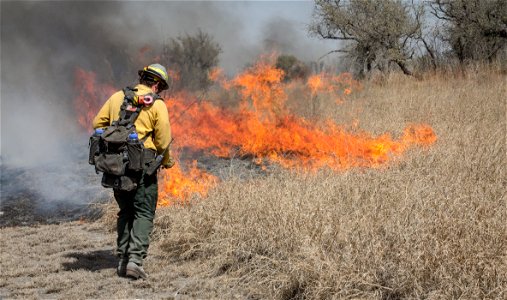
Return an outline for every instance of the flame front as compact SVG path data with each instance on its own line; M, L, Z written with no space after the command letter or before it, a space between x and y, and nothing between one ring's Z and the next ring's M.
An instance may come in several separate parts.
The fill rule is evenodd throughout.
M198 194L203 197L207 195L209 189L215 185L217 181L216 177L197 168L197 162L193 161L190 168L187 172L183 172L179 164L177 164L168 171L163 169L159 178L162 182L159 186L159 199L158 206L167 206L176 202L180 203L190 198L194 194Z
M320 125L289 113L284 105L287 98L286 90L291 86L282 82L284 72L265 62L259 63L223 86L228 89L236 89L241 96L239 109L221 109L205 101L190 107L186 106L189 96L183 93L175 96L166 102L170 110L177 116L181 116L173 125L175 136L185 136L179 144L189 149L209 152L220 157L230 157L233 153L245 157L254 157L256 162L260 164L271 162L277 163L286 168L300 168L313 171L325 167L335 170L342 170L353 167L377 167L389 161L414 145L430 145L437 139L430 126L413 124L406 128L402 137L397 140L386 134L376 137L366 132L354 133L347 132L344 128L329 120ZM306 86L310 97L318 95L320 91L342 97L349 95L358 84L348 74L337 76L318 74L307 79Z
M406 127L400 139L394 139L388 132L377 137L357 129L358 120L354 121L356 129L354 133L349 132L343 127L330 120L315 122L293 114L287 108L288 95L298 84L283 82L284 72L274 67L272 63L263 60L228 82L219 69L210 72L210 79L216 83L223 92L236 96L236 104L227 109L211 104L218 102L213 98L200 99L188 92L179 92L164 100L170 113L173 133L177 143L175 152L186 151L197 153L206 153L222 158L239 157L250 158L264 169L267 164L277 164L285 168L313 171L323 168L329 168L337 171L355 167L379 167L394 159L413 146L428 146L436 141L436 136L430 126L423 124L412 124ZM188 166L181 160L174 168L161 172L160 196L159 207L187 199L195 193L205 196L210 188L217 184L218 179L197 167L195 160ZM323 74L315 74L299 85L304 85L300 97L310 104L318 97L326 97L339 104L362 86L348 74L335 75ZM89 113L84 116L90 119L100 107L95 100L87 101L82 97L89 97L95 89L82 88L78 102L84 102ZM88 86L88 81L92 82L94 78L85 80L81 86ZM91 75L81 70L77 75ZM110 88L100 87L99 91L106 91ZM89 126L83 119L79 124Z

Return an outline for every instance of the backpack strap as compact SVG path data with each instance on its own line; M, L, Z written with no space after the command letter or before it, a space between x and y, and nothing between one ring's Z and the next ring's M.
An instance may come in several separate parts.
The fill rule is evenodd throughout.
M124 126L129 130L134 124L142 109L142 106L135 106L134 103L135 92L137 89L131 87L127 87L123 89L124 95L124 100L120 108L120 116L118 120L113 123L113 125L117 125Z
M152 93L152 94L154 101L159 100L163 100L163 99L160 95L156 93Z

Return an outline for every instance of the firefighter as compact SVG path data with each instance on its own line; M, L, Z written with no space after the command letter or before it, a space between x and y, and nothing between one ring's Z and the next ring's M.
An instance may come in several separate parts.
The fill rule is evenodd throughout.
M114 188L114 196L119 208L117 223L117 253L119 260L117 271L118 276L145 279L147 275L143 268L143 261L147 255L149 244L149 236L152 230L158 195L157 172L149 176L143 172L137 183L137 187L132 191L124 191ZM174 164L170 149L171 133L168 111L164 102L156 100L141 110L134 124L140 141L144 141L144 159L153 161L157 155L163 155L162 168L171 168ZM136 95L152 94L157 95L162 91L168 89L170 79L165 68L159 64L152 64L139 71L139 82L134 90ZM118 91L108 99L93 120L93 125L95 129L109 126L119 118L120 108L124 100L124 91Z

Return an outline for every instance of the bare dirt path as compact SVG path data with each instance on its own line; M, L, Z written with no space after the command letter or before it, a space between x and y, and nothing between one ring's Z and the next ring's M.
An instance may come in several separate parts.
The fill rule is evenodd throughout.
M151 299L173 299L204 298L194 293L185 292L186 286L195 286L186 272L188 266L182 268L176 264L167 263L162 256L158 255L162 251L150 248L150 255L145 263L145 268L149 274L149 279L136 281L118 277L116 273L117 260L113 253L115 234L104 228L98 223L69 222L56 225L43 225L31 227L8 227L0 229L0 299L48 299L90 299L138 298Z

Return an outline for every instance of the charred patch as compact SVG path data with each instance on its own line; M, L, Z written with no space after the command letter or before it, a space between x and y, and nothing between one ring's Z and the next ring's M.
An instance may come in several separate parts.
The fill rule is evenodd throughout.
M111 198L102 192L95 182L96 180L89 176L91 171L85 164L75 165L70 167L46 166L31 168L12 167L4 165L0 166L1 178L0 227L19 226L30 226L44 224L58 224L62 222L81 220L95 220L101 216L101 211L92 204L104 202ZM68 170L73 167L74 171Z

